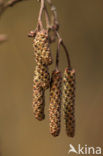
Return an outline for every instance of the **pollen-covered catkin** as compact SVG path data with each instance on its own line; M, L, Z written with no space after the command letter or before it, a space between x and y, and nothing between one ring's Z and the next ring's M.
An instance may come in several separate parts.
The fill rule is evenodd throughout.
M38 31L35 37L33 42L34 52L35 57L37 64L38 62L42 64L48 65L52 64L52 59L51 52L49 44L48 34L47 30L40 30L42 31Z
M33 83L35 83L40 87L41 87L45 90L49 88L50 86L50 75L48 69L49 68L45 65L41 64L37 64L36 68L35 69L34 74Z
M33 86L33 102L32 100L33 113L36 119L40 120L40 121L44 119L45 117L44 111L45 103L45 98L44 91L42 87L37 87L36 84L36 82Z
M66 132L68 136L73 137L74 137L75 133L75 70L73 69L69 69L68 66L65 70L64 74L63 83L64 83L63 86L64 84L63 95L63 106L64 116L66 128Z
M50 129L50 133L54 136L58 136L60 132L61 118L61 93L62 95L61 91L61 87L62 79L61 72L57 70L55 70L52 74L51 80L50 95L50 101L49 112L49 116L50 124L49 122Z

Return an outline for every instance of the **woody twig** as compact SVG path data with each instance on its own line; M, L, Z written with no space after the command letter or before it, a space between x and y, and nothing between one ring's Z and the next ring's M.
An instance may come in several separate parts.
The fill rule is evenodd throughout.
M51 28L55 31L55 35L57 36L58 40L57 53L56 58L57 64L56 62L57 67L59 63L59 58L60 44L62 46L65 52L68 64L68 67L71 68L71 64L68 50L64 42L59 33L59 26L60 28L57 15L56 7L53 5L51 0L46 0L50 6L51 7L52 15L52 24Z
M2 14L10 7L12 7L18 3L22 1L27 1L25 0L10 0L6 2L4 0L0 0L0 18ZM7 36L5 35L0 34L0 43L1 43L7 40Z

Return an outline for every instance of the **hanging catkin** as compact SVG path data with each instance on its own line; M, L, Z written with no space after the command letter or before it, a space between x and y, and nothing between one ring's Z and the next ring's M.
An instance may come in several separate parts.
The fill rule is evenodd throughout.
M39 0L40 2L40 8L36 29L32 31L28 34L29 37L33 37L34 38L33 43L33 47L34 51L33 56L35 56L36 67L35 68L33 78L33 101L32 103L33 111L35 118L41 121L45 118L44 107L45 109L45 93L46 89L50 88L50 95L49 116L49 120L50 134L55 137L59 136L61 128L61 107L62 87L62 75L59 69L59 64L60 58L59 56L61 52L60 53L60 48L62 47L65 53L68 65L64 72L63 85L63 109L66 128L66 132L68 136L73 137L75 133L75 71L71 69L71 62L68 49L67 48L64 41L61 36L60 37L59 30L60 26L58 20L56 8L49 0L45 1L46 0ZM57 41L57 47L55 63L55 69L52 73L51 79L50 80L50 75L48 69L49 65L53 64L52 63L52 57L50 48L52 43L56 43ZM50 5L50 11L48 10L47 3ZM43 12L45 16L45 19L43 19ZM44 21L45 23L45 29L44 26Z
M63 81L64 82L63 97L63 104L64 116L66 128L66 132L68 136L73 137L74 137L75 131L75 113L74 115L75 111L75 70L69 69L68 67L65 69Z
M50 48L49 43L48 34L47 30L43 30L45 29L42 30L37 32L36 36L35 37L33 42L34 52L35 57L37 64L38 62L42 64L48 65L52 64L52 60Z
M44 91L42 87L38 87L36 81L33 85L33 100L32 105L33 109L33 113L36 119L41 120L43 120L45 117L44 112L45 102L45 98Z
M48 71L48 67L45 65L38 63L35 69L34 74L33 82L35 83L36 81L36 84L40 87L41 87L45 90L49 88L50 84L50 75Z
M35 118L39 120L43 120L45 116L44 113L45 102L45 98L44 94L45 90L49 88L50 84L50 76L48 71L48 67L46 65L40 64L38 63L36 67L34 72L33 85L33 111Z
M62 79L61 72L57 70L55 70L52 74L51 80L50 95L50 102L49 111L49 115L50 125L49 123L50 127L50 133L54 136L58 136L60 132L60 128L61 116L61 85Z

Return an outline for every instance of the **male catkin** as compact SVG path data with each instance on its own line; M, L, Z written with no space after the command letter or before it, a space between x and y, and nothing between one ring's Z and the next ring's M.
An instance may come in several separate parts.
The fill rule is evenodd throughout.
M74 137L75 131L75 113L74 115L75 111L75 71L74 69L70 69L67 67L64 72L64 76L63 80L64 84L63 95L63 104L64 116L66 128L66 132L68 136L73 137Z
M61 116L61 87L62 79L61 72L57 70L53 71L51 79L50 95L50 102L49 111L49 115L50 125L49 123L50 127L50 133L54 136L58 136L60 132L60 128Z
M43 30L45 29L42 30L37 32L36 36L35 37L33 42L34 52L35 57L37 64L38 62L42 64L48 65L52 64L52 60L50 48L49 43L48 34L47 30Z
M45 90L49 88L50 84L50 76L47 65L45 65L38 63L35 69L34 74L33 82L35 83L36 81L36 84L40 87L41 87Z
M43 120L45 117L44 113L45 101L44 91L42 87L37 87L36 85L36 81L33 86L33 102L32 103L33 111L35 118L39 120Z

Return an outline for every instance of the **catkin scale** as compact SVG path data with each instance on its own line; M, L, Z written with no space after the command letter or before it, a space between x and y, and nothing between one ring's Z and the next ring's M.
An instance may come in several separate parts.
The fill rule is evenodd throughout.
M64 85L63 92L63 106L64 116L66 128L66 132L68 136L73 137L74 137L75 133L75 71L74 69L70 69L67 67L64 72L64 76L63 81Z
M53 71L51 79L50 95L50 100L49 113L49 117L50 122L49 124L50 128L50 132L54 137L55 135L55 137L59 135L60 131L61 114L61 93L62 95L61 91L61 87L62 79L61 72L56 70L54 71Z
M46 30L40 30L42 31L38 31L35 37L33 42L34 52L36 63L38 63L38 62L42 64L48 65L52 64L52 60L50 48L49 44L48 33Z

